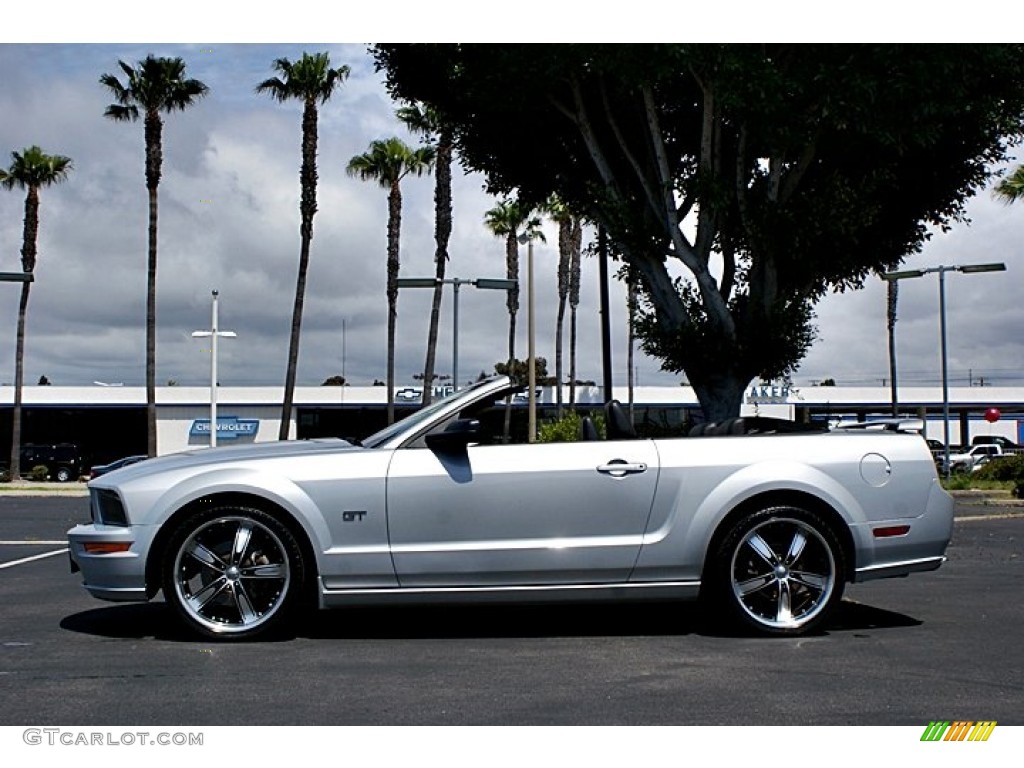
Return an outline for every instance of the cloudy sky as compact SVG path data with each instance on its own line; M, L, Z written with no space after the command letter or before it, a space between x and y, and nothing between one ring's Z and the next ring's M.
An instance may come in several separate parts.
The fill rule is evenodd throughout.
M39 256L29 310L25 383L47 376L54 384L83 385L101 381L138 385L144 382L146 218L142 124L114 123L102 116L111 99L97 80L121 59L134 63L149 54L184 57L190 74L209 85L211 94L192 109L166 118L160 199L157 382L203 384L208 380L209 348L189 334L210 324L210 290L220 290L221 328L237 331L238 338L221 344L220 379L224 385L277 385L283 382L299 246L298 227L300 104L281 105L253 91L278 57L297 58L305 51L329 51L333 65L348 64L352 75L320 113L319 212L316 216L298 376L300 385L314 385L342 371L352 384L367 384L386 375L385 192L345 174L346 163L376 139L396 135L415 143L400 124L364 44L26 44L0 43L0 151L6 168L10 152L35 144L73 159L74 169L66 183L42 192ZM968 208L973 223L936 236L907 268L1004 260L1008 273L947 276L950 369L954 384L981 379L995 384L1024 385L1024 307L1022 300L1024 206L1006 207L983 190ZM830 297L818 307L819 339L793 380L801 385L832 376L839 384L880 385L888 375L884 284L874 280L861 291ZM939 376L938 282L935 275L901 283L897 350L902 384L936 383ZM504 277L504 246L483 227L483 213L497 202L482 192L483 179L456 173L454 196L455 219L449 277ZM465 380L503 358L507 324L503 293L463 288L460 297L460 372ZM426 177L404 182L402 276L433 275L433 179ZM396 369L399 383L410 383L423 366L430 290L407 290L400 297ZM548 226L548 244L537 247L538 355L554 357L556 231ZM579 376L601 379L596 263L586 261L579 318ZM23 193L0 193L0 271L20 270ZM17 286L0 284L0 380L13 381ZM616 383L625 383L624 293L617 284L612 293ZM445 295L437 366L446 373L451 365L451 289ZM679 377L659 372L659 363L637 354L637 373L640 384L677 384ZM525 317L521 312L519 348L526 354Z

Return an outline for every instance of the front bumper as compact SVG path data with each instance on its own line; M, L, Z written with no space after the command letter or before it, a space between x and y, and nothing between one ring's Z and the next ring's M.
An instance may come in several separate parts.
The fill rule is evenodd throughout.
M146 563L145 553L148 547L149 539L147 528L137 526L127 527L91 524L77 525L68 531L69 551L73 572L76 566L82 573L85 589L96 598L115 602L145 601L149 599L145 577ZM129 544L127 551L101 551L104 545Z

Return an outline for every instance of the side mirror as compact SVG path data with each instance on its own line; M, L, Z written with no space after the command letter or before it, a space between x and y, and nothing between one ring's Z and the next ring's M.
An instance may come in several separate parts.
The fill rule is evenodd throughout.
M479 442L481 434L480 423L477 419L458 419L449 424L443 432L428 434L425 439L426 445L432 450L439 452L449 452L464 451L469 444Z

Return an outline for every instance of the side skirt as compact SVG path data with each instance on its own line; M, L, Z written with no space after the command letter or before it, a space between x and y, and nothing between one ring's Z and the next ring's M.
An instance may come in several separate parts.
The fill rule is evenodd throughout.
M378 588L326 589L320 579L320 608L330 608L354 605L469 603L528 603L650 600L697 599L700 589L700 581L565 585L537 585L486 587Z

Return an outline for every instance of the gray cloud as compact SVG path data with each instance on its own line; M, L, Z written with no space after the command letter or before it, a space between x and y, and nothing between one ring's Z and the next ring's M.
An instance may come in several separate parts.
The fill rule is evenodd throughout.
M18 117L0 122L0 152L32 145L73 157L75 168L67 184L43 191L37 276L29 310L26 382L44 374L57 384L87 384L95 380L143 383L146 216L142 124L115 124L101 116L110 99L97 82L101 73L116 72L118 58L134 62L148 53L183 56L191 74L210 85L212 93L192 110L167 117L160 215L158 380L202 385L208 375L209 353L188 334L209 324L210 290L220 289L221 325L239 334L221 346L220 377L224 384L280 384L283 380L298 251L300 108L253 93L276 57L298 58L304 46L0 45L0 114ZM345 164L375 139L395 134L415 142L394 117L390 100L362 45L306 46L307 50L330 50L333 64L350 64L353 74L321 112L319 152L320 185L299 369L300 384L316 384L343 369L354 384L385 377L385 191L345 175ZM936 237L908 265L1005 260L1010 273L948 277L951 368L993 379L1020 376L1022 312L1016 274L1024 268L1017 251L1024 232L1024 207L1006 208L984 192L970 206L973 224ZM876 383L887 374L884 285L872 279L863 291L830 297L818 307L820 338L795 378L802 383L831 375L841 383ZM483 213L496 202L482 192L482 178L455 173L455 222L449 276L504 276L504 245L482 227ZM899 365L907 378L938 380L937 286L935 276L900 284ZM507 317L501 293L464 288L461 293L460 373L465 380L505 356ZM404 183L403 276L433 275L433 179L426 177ZM409 383L423 365L430 291L409 289L399 296L398 380ZM548 227L548 243L536 246L538 354L554 358L556 231ZM596 263L585 260L579 322L579 376L601 379ZM16 193L0 195L0 270L18 270L23 199ZM17 291L0 285L0 339L0 382L13 380ZM625 383L625 293L617 283L612 290L616 381ZM451 289L444 296L438 367L450 369ZM637 354L640 384L674 384L679 377L660 372L658 362ZM526 319L524 294L518 349L526 355Z

